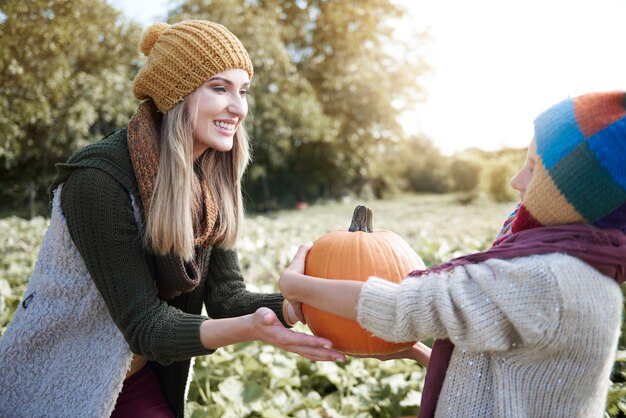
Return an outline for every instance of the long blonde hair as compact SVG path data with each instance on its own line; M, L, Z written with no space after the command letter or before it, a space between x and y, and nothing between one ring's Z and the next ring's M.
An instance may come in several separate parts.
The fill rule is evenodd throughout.
M213 233L215 240L214 245L228 248L234 246L242 226L244 214L241 187L241 179L250 159L249 142L242 122L235 135L233 147L229 152L222 152L209 148L194 162L193 149L193 119L189 112L188 100L193 95L189 95L165 114L163 118L160 139L160 159L153 193L144 231L144 243L158 254L165 255L171 254L179 256L186 260L192 260L194 253L194 226L200 223L201 211L194 202L202 202L202 193L200 181L194 170L194 164L199 168L216 206L217 218Z

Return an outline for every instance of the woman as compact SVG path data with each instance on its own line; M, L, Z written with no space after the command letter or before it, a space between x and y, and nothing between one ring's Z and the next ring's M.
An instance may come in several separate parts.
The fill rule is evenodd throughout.
M315 360L342 360L344 356L329 349L331 341L287 330L298 318L280 294L257 294L246 291L234 246L243 218L240 180L250 157L243 122L248 110L246 99L254 69L240 41L223 26L210 22L191 20L171 25L160 23L147 27L139 47L148 59L133 81L133 94L143 101L126 128L114 132L103 140L80 151L59 167L53 186L52 218L24 298L0 344L0 416L102 416L165 417L183 415L191 358L237 342L260 340ZM203 303L211 319L201 314Z
M376 336L393 341L413 341L431 337L437 338L431 356L420 409L420 417L603 417L611 370L620 329L622 297L619 285L626 276L626 97L623 92L589 94L561 102L540 115L535 122L535 134L524 166L510 183L520 192L521 204L503 234L490 250L462 257L424 271L415 272L398 285L373 277L365 283L314 278L302 275L307 248L301 248L289 269L280 278L280 289L292 304L305 303L358 322Z

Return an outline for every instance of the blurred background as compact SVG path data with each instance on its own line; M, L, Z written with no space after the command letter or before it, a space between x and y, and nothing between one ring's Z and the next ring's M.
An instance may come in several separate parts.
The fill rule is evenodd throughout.
M249 213L348 197L383 198L406 192L462 192L468 201L479 195L499 201L515 199L507 180L524 158L524 148L532 136L532 120L544 108L567 97L592 90L626 89L626 57L621 52L626 29L621 20L626 14L626 2L616 0L515 2L488 0L465 1L385 0L199 0L177 1L67 0L0 1L0 215L34 216L47 214L48 186L55 172L54 164L65 160L73 151L125 125L138 103L131 94L130 83L144 59L136 48L143 27L156 21L175 22L189 17L221 21L243 41L255 65L249 124L254 160L244 180Z

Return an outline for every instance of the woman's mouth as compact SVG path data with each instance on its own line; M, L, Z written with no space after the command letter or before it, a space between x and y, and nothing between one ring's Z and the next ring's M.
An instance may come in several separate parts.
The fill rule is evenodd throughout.
M231 136L235 133L235 129L237 125L236 123L229 122L223 121L219 121L215 120L217 121L213 121L213 124L216 129L217 130L224 135Z

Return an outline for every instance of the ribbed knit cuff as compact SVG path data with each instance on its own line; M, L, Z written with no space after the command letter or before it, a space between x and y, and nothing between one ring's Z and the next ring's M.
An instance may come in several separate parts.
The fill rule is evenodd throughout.
M391 331L394 329L397 315L397 299L400 293L400 286L394 283L374 277L370 277L368 281L362 287L357 305L357 322L364 328L376 336L389 341L394 341L394 336Z
M281 294L276 294L276 296L264 300L263 306L265 306L275 312L278 318L282 324L289 328L292 326L288 324L283 315L283 309L282 311L284 298Z
M202 345L200 335L200 327L203 321L210 318L199 316L193 316L192 315L181 317L175 331L175 338L177 350L177 357L180 359L188 359L192 357L211 354L216 350L207 349Z

